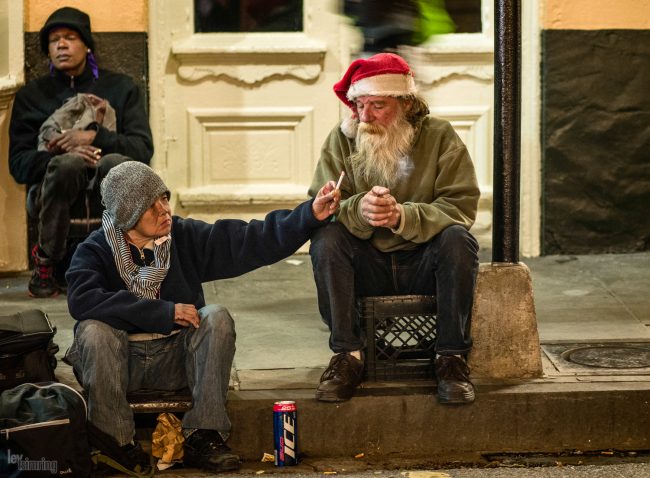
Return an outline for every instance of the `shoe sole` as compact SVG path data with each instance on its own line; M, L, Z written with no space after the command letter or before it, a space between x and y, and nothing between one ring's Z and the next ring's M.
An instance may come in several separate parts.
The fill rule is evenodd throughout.
M444 404L469 404L474 402L475 398L475 394L472 390L472 392L456 394L448 395L442 395L438 394L438 399L439 403Z
M220 472L235 471L239 470L241 466L238 458L232 457L226 457L221 461L216 464L207 464L207 466L202 466L199 460L190 459L190 460L184 459L184 466L187 468L193 468L197 469L210 471L215 472Z
M45 294L36 294L34 293L30 290L28 290L28 296L32 298L53 298L58 296L60 292L59 290L56 291L49 295Z
M317 390L315 394L315 398L319 401L328 402L332 403L335 402L340 402L347 401L351 399L353 395L348 396L346 397L342 397L334 393L330 392L323 392Z

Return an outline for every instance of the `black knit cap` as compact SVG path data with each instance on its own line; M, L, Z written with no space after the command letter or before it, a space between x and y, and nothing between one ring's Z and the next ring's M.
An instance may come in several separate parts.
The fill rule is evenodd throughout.
M94 50L94 44L91 32L90 18L87 14L75 8L69 7L62 7L51 14L40 31L40 38L41 48L44 54L48 55L48 37L51 30L57 27L67 27L76 30L80 35L85 45L92 50Z

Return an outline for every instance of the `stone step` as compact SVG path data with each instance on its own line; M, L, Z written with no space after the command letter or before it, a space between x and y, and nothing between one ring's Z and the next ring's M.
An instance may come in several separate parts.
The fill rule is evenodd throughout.
M472 405L444 406L437 403L434 382L364 384L352 400L336 404L315 401L313 390L230 391L228 407L233 427L228 444L246 460L259 461L264 453L273 453L272 410L274 402L280 400L296 400L298 412L298 447L303 457L314 459L333 457L351 458L361 454L367 458L425 459L433 463L449 463L453 457L463 457L463 462L480 461L482 456L497 453L516 453L609 450L650 450L650 380L638 377L626 382L617 380L582 383L578 380L477 383L477 399ZM155 425L154 413L144 420L139 412L140 437L147 427Z

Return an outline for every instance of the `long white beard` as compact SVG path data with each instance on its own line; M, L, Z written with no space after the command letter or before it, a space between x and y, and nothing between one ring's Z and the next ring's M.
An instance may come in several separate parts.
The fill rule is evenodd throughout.
M415 132L415 128L402 116L394 121L390 126L386 127L371 123L360 123L357 132L355 139L357 150L349 157L356 177L362 178L370 185L378 185L390 188L400 180L400 166L410 152Z

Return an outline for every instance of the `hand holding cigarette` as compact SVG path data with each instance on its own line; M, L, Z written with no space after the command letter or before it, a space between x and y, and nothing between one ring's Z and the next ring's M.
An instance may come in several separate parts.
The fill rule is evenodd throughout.
M318 192L312 204L312 211L315 217L319 220L323 220L335 213L339 206L340 198L341 198L340 185L345 174L343 170L337 183L330 181L325 184Z

